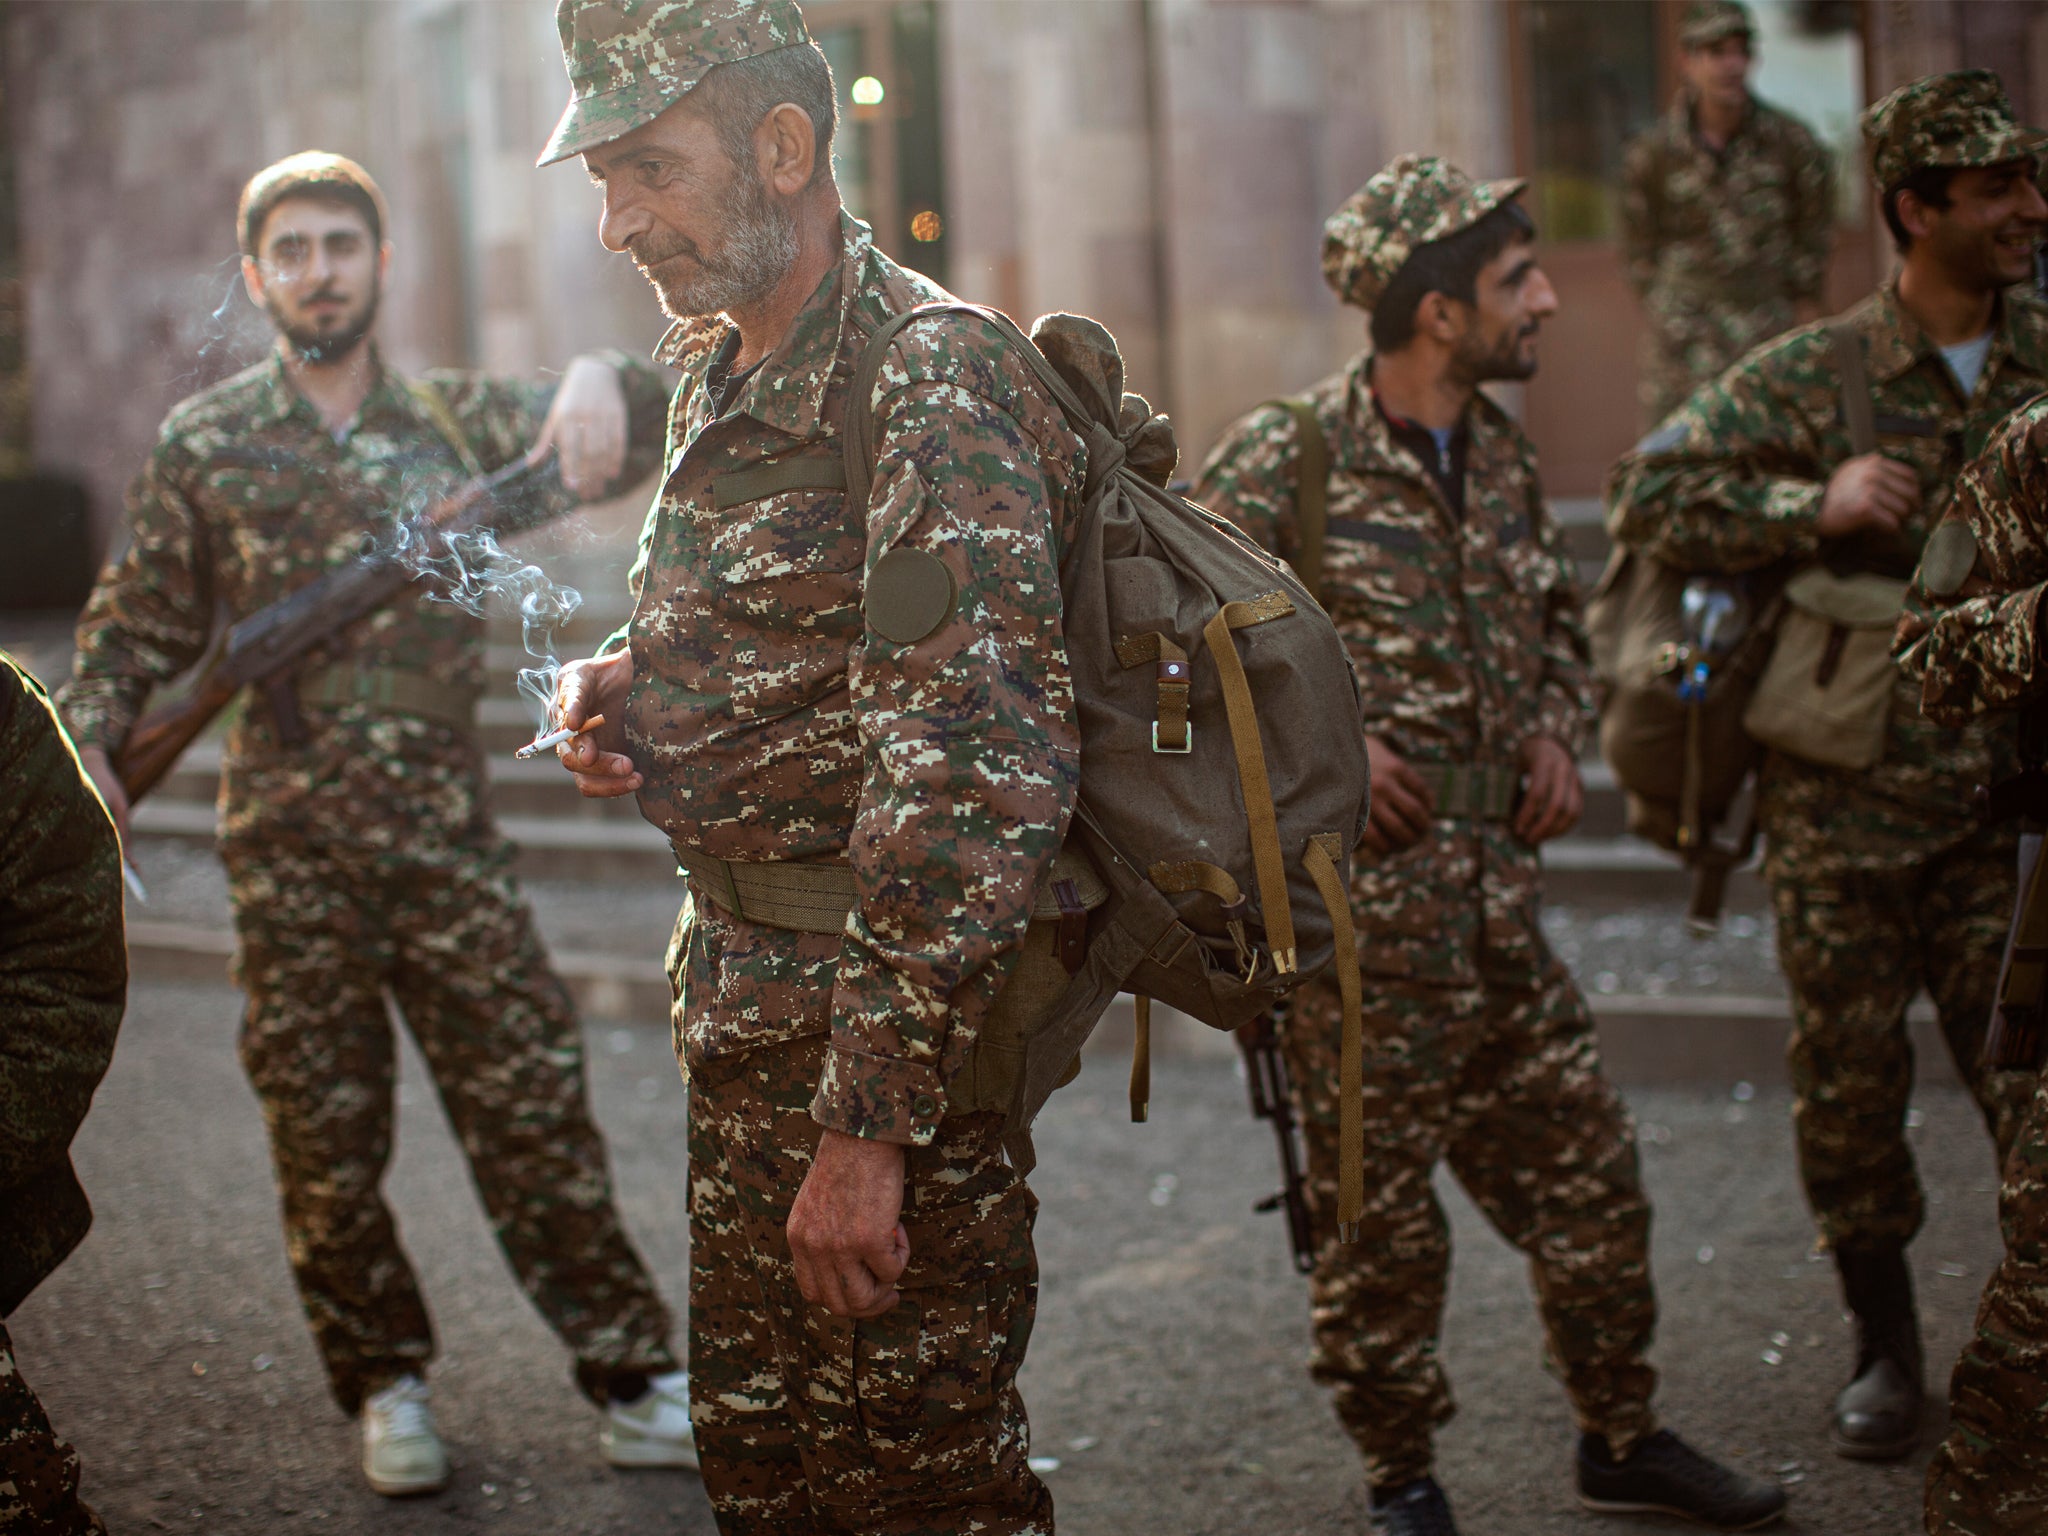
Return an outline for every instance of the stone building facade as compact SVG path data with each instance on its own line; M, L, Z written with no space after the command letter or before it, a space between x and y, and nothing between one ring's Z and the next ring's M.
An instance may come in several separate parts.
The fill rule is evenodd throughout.
M848 123L840 161L850 200L893 254L1022 317L1061 308L1096 314L1124 341L1132 385L1174 413L1191 458L1237 413L1267 395L1299 388L1356 350L1362 329L1322 288L1314 252L1324 214L1395 152L1430 149L1487 175L1543 169L1543 28L1592 0L819 0L805 7L839 74ZM116 528L121 493L170 403L255 357L266 334L238 286L231 213L238 186L257 167L296 148L331 147L369 164L391 197L395 254L382 337L399 365L466 364L522 371L554 367L585 346L649 347L663 324L637 273L596 244L596 200L576 167L531 168L565 91L547 0L133 0L125 4L6 0L1 90L8 114L17 290L32 388L28 451L39 467L84 479L102 530ZM1854 34L1861 100L1928 69L1989 62L2036 122L2048 118L2048 4L2041 0L1776 0L1788 28ZM1634 436L1632 418L1555 402L1630 398L1628 323L1608 294L1612 254L1596 231L1556 254L1568 314L1583 291L1576 332L1564 316L1528 410L1561 494L1588 494L1601 457ZM1633 14L1649 42L1611 69L1635 119L1663 105L1678 0L1605 0L1602 33ZM1880 261L1865 205L1845 227L1850 276L1865 283ZM1614 137L1608 119L1566 129ZM1599 386L1556 388L1560 371Z

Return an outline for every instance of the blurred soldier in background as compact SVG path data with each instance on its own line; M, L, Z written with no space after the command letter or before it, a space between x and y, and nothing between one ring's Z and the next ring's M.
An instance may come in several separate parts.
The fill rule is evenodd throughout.
M600 1448L617 1465L692 1465L684 1381L666 1343L670 1318L617 1220L602 1141L588 1114L579 1026L512 874L513 850L491 822L472 718L483 672L483 622L417 586L357 625L322 665L249 702L230 729L222 762L220 838L238 935L236 973L248 997L239 1051L266 1117L294 1277L339 1404L362 1419L364 1471L379 1493L431 1492L449 1476L421 1379L434 1349L429 1317L379 1188L391 1151L395 1053L386 988L421 1046L502 1246L528 1294L577 1354L577 1382L602 1409ZM102 575L79 624L74 675L60 702L89 769L124 833L128 802L111 764L151 689L192 665L205 650L217 603L242 618L310 583L470 476L517 460L535 440L555 446L570 496L622 488L654 466L664 400L658 373L618 357L575 359L554 391L518 381L449 372L409 381L386 367L371 337L390 253L382 195L359 165L311 152L269 166L245 187L237 218L246 287L279 332L266 360L175 407L130 497L130 549Z
M1833 190L1830 153L1802 123L1757 99L1746 86L1754 61L1755 31L1747 9L1733 0L1694 0L1680 27L1682 91L1666 116L1631 142L1625 162L1622 208L1623 239L1628 275L1644 306L1647 322L1640 361L1639 396L1648 425L1658 423L1694 389L1756 345L1818 313L1832 240Z
M1529 1257L1549 1347L1581 1428L1576 1485L1591 1509L1664 1509L1728 1529L1757 1529L1782 1513L1784 1492L1708 1461L1655 1421L1647 1351L1656 1311L1648 1265L1648 1213L1629 1115L1600 1070L1589 1011L1538 924L1539 845L1576 824L1584 801L1577 763L1593 719L1593 682L1570 558L1540 490L1532 445L1479 385L1534 375L1538 327L1558 308L1514 181L1478 183L1441 160L1404 155L1376 176L1326 223L1323 270L1341 299L1369 312L1372 349L1289 408L1267 405L1238 424L1212 454L1194 494L1300 569L1356 653L1372 764L1371 818L1352 888L1366 984L1366 1213L1357 1244L1335 1241L1339 992L1327 975L1301 989L1282 1029L1290 1076L1302 1101L1320 1246L1312 1284L1316 1378L1334 1387L1337 1412L1366 1460L1375 1528L1392 1536L1450 1536L1451 1512L1433 1474L1433 1435L1454 1410L1437 1352L1451 1251L1431 1178L1444 1160L1500 1232ZM1302 483L1309 456L1329 466L1325 485Z
M119 852L117 835L40 686L8 654L0 654L0 882L0 1318L8 1316L84 1237L93 1215L69 1158L70 1143L111 1060L127 989ZM16 1363L7 1329L0 1324L0 1531L19 1536L104 1536L105 1526L78 1497L79 1458L56 1434Z
M1903 258L1899 275L1830 327L1809 326L1760 348L1706 387L1616 465L1609 482L1610 526L1617 539L1680 570L1734 572L1821 567L1836 576L1908 577L1964 466L2003 417L2048 386L2048 313L2026 285L2048 208L2035 184L2037 135L2018 126L1994 74L1965 70L1905 85L1866 111L1862 125L1884 216ZM1878 1460L1905 1455L1915 1442L1921 1405L1922 1352L1905 1249L1922 1222L1922 1195L1904 1130L1913 1074L1905 1011L1921 986L1932 994L1959 1076L1972 1087L2002 1158L2033 1086L2023 1074L1986 1072L1979 1055L2014 893L2014 831L1980 825L1971 795L2014 771L2017 745L2009 721L1951 727L1923 719L1910 680L1884 673L1892 688L1875 765L1857 771L1775 750L1762 767L1757 805L1794 1023L1789 1055L1801 1175L1859 1329L1854 1379L1836 1400L1833 1438L1842 1455ZM1866 394L1877 451L1856 452L1848 420ZM1866 381L1845 382L1836 348L1853 345Z

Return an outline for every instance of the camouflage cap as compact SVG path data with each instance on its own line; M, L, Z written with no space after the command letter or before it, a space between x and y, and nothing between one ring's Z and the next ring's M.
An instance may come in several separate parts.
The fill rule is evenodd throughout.
M243 188L237 205L236 224L239 248L244 255L254 256L268 216L279 203L296 196L316 198L357 208L364 217L374 241L381 242L389 226L388 208L381 190L364 167L342 155L324 151L303 151L286 157L258 171Z
M682 97L718 65L811 41L804 19L794 0L558 0L556 20L572 98L536 164L545 166L604 144L644 125Z
M1864 112L1862 128L1872 176L1879 188L1890 188L1918 169L1932 167L1972 167L1992 165L2037 155L2044 144L2044 134L2020 125L1996 75L1989 70L1973 69L1926 77L1896 89Z
M1498 206L1518 196L1528 183L1520 179L1477 182L1442 159L1411 154L1400 156L1375 175L1325 222L1321 261L1327 282L1343 301L1370 312L1393 279L1417 248L1468 228Z
M1680 23L1678 39L1681 46L1689 49L1708 47L1731 37L1740 36L1747 40L1754 38L1755 28L1748 8L1734 0L1695 0L1687 8Z

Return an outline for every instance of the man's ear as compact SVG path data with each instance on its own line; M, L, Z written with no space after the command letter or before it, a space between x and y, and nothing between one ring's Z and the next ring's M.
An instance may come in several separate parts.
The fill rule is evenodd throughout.
M784 197L794 197L810 184L816 167L817 147L815 129L808 113L794 103L784 102L775 107L762 119L754 139L763 182L774 192Z
M1438 291L1433 290L1424 294L1417 307L1416 326L1418 331L1446 344L1456 341L1463 330L1458 307L1450 297Z
M1901 224L1917 245L1931 233L1937 210L1931 208L1908 188L1896 194L1895 208Z
M377 275L380 288L387 285L393 248L390 240L385 240L380 243L378 255Z
M246 293L252 304L262 310L266 303L262 276L259 263L253 258L245 255L241 259L241 272Z

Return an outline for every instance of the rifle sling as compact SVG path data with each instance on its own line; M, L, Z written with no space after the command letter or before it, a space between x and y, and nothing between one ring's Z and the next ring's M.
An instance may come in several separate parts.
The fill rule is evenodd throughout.
M361 666L345 662L315 670L302 678L298 690L299 702L305 707L334 709L361 704L386 712L416 716L464 730L474 727L478 690L408 669Z

